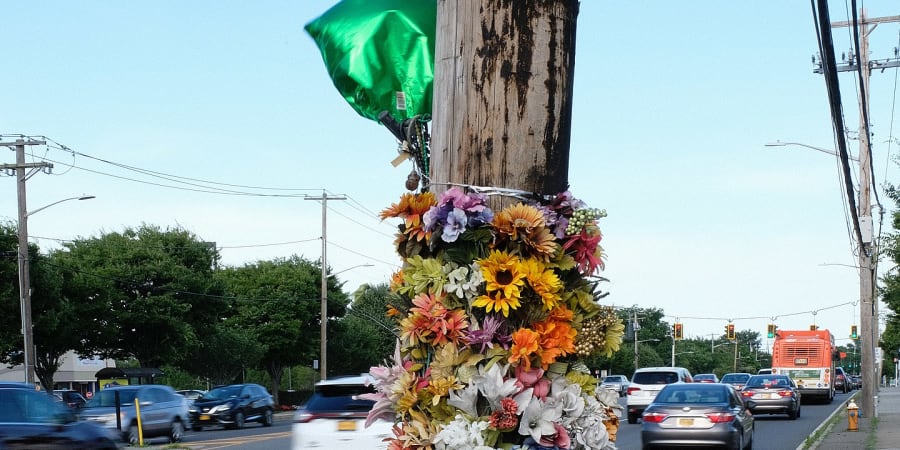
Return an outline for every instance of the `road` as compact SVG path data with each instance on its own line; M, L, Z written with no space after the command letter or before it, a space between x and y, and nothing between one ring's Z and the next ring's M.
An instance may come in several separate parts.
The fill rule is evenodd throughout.
M755 416L754 448L769 450L795 450L836 408L841 407L843 401L847 399L853 392L846 394L838 393L831 404L801 404L801 416L795 420L789 420L786 415L759 415ZM624 450L641 449L640 431L641 427L640 422L630 425L623 419L617 435L617 448ZM619 402L624 405L624 398Z
M231 450L256 450L289 449L291 442L291 413L278 413L273 426L268 428L252 423L240 430L228 430L220 428L212 428L199 432L187 431L181 448L200 450L226 449ZM802 404L801 416L796 420L789 420L784 416L756 416L756 430L754 434L754 447L758 449L775 450L794 450L851 394L836 394L835 400L829 404ZM640 436L641 423L630 425L623 419L618 432L616 446L622 450L641 449ZM148 442L154 447L172 449L165 439L155 439ZM619 402L624 406L625 401L623 397Z

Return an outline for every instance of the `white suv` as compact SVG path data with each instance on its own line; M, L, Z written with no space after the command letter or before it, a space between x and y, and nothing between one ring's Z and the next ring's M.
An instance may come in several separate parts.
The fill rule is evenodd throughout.
M683 382L689 383L693 381L690 372L682 367L649 367L638 369L634 374L627 390L627 419L629 424L635 424L647 406L652 403L659 391L668 384Z

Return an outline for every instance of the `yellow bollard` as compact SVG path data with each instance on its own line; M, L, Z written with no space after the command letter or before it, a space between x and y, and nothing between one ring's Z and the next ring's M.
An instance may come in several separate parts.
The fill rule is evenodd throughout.
M852 398L847 405L848 427L848 431L858 431L858 427L859 409Z

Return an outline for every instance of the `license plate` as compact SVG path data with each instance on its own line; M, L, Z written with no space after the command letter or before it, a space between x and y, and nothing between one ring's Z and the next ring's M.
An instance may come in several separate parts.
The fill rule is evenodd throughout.
M694 419L692 418L679 418L677 424L680 427L690 427L694 425Z
M340 431L355 431L356 429L356 422L354 421L339 421L337 425L337 430Z
M210 420L210 416L208 415L200 415L199 420L203 421L207 421Z

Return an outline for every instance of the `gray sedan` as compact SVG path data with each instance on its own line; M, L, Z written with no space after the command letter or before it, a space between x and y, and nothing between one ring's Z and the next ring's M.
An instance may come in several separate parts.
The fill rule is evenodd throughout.
M674 446L694 448L703 447L723 447L734 450L741 450L752 447L754 419L732 386L718 383L677 383L668 385L661 390L655 399L645 410L642 416L641 438L643 449Z
M798 418L801 413L801 395L796 385L791 378L785 375L770 375L754 375L748 380L741 393L744 402L753 414L785 414L792 420Z

